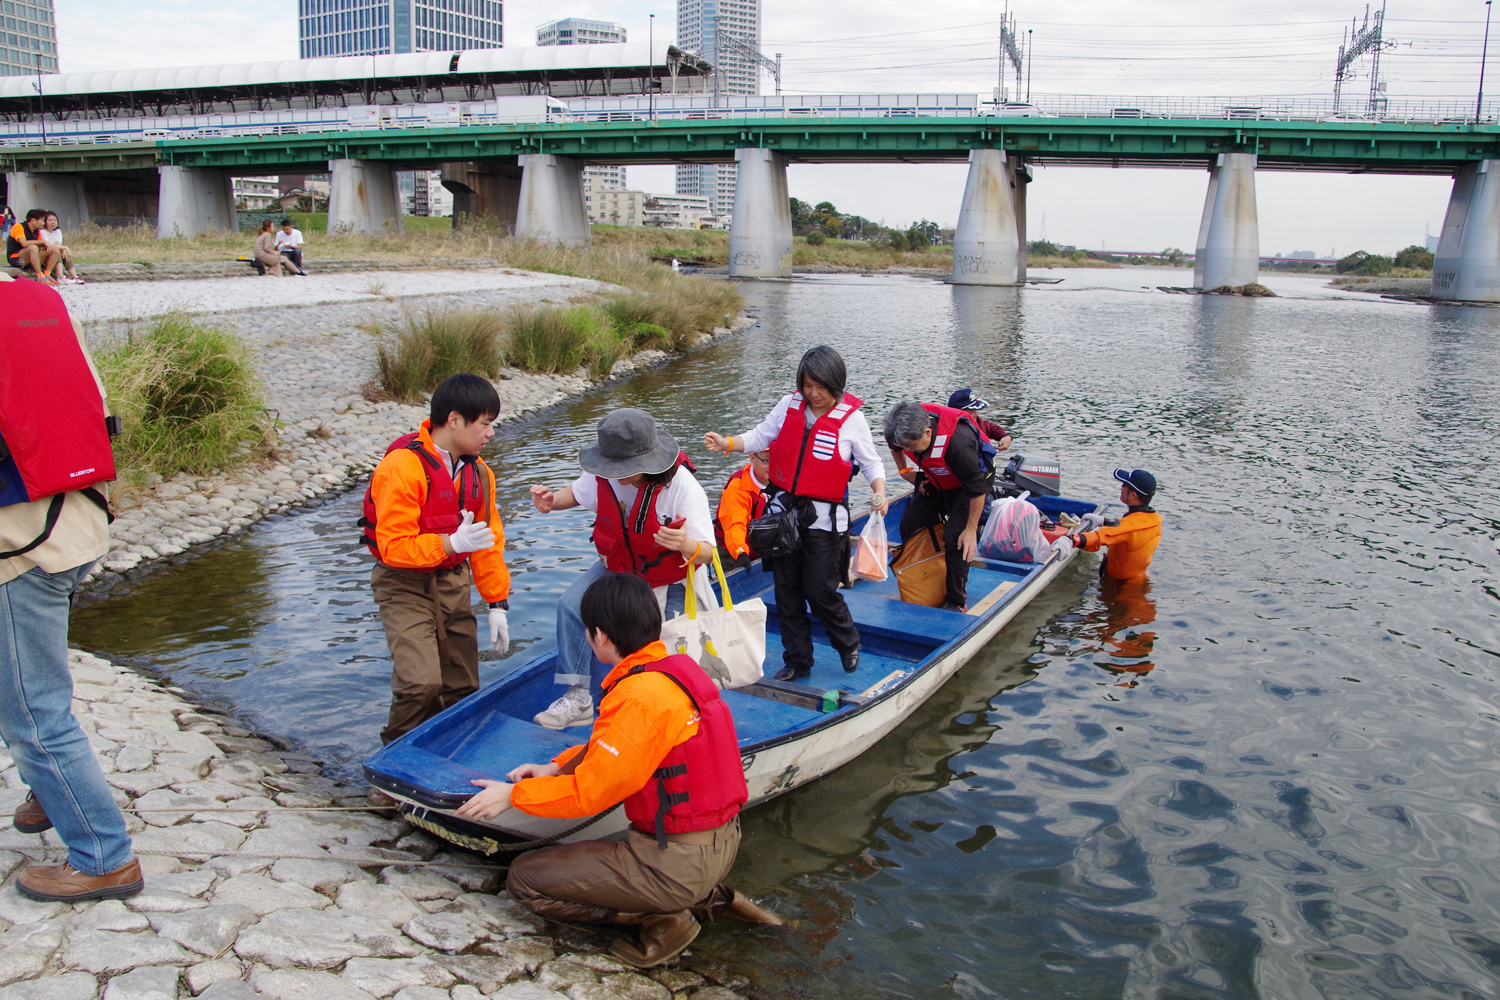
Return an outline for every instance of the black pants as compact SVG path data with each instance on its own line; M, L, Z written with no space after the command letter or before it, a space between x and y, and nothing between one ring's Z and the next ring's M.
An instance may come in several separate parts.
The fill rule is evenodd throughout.
M299 272L304 270L303 265L303 254L301 249L282 249L279 251Z
M825 628L831 643L838 652L845 653L860 647L860 637L839 588L848 558L848 534L805 528L797 551L787 556L779 556L772 560L774 588L783 647L784 665L800 673L808 672L814 663L809 606Z
M958 607L967 607L967 580L970 567L963 557L958 540L968 521L969 496L959 490L941 490L924 481L912 495L903 514L900 525L901 538L905 539L930 526L944 524L943 535L946 572L946 603Z

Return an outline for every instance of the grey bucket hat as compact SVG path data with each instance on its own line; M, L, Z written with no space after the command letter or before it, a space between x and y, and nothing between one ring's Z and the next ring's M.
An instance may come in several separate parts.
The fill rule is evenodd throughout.
M657 429L655 420L648 412L634 408L620 408L601 418L597 426L597 443L579 449L579 463L584 472L610 479L620 479L640 473L654 474L664 472L676 463L680 450L675 438Z

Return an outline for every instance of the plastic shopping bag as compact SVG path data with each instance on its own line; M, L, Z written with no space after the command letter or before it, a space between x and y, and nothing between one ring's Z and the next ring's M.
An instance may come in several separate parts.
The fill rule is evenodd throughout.
M854 559L856 576L875 583L888 579L889 544L884 523L884 515L878 512L872 512L869 516L865 528L857 539Z
M723 608L701 607L694 588L688 588L685 597L685 614L677 615L662 625L661 639L670 651L686 655L697 661L711 680L722 689L745 687L762 679L766 640L766 606L760 598L737 602L732 600L721 562L715 549L712 562L720 581L724 604Z
M1038 562L1046 559L1051 547L1040 527L1040 512L1031 503L1019 498L1009 498L996 501L977 547L978 557L1016 562Z

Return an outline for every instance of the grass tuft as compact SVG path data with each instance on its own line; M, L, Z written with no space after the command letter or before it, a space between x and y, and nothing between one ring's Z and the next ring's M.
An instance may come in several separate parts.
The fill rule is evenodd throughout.
M266 413L260 385L244 344L236 335L177 314L165 316L143 331L133 331L114 348L99 352L96 361L113 410L124 419L124 431L114 442L117 467L130 473L154 472L164 477L183 472L203 473L240 464L268 440L271 423Z
M593 377L601 377L609 372L617 360L630 353L630 347L604 312L593 306L517 306L508 311L506 321L509 333L508 357L513 365L535 372L570 374L585 365Z
M376 346L377 381L384 397L406 403L417 403L448 376L467 371L493 380L505 362L505 332L498 313L483 311L429 311L408 313L392 328L375 327L372 331L380 338Z

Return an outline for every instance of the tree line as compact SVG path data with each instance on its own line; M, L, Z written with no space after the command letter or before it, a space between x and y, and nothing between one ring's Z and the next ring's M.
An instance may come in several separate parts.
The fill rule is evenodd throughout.
M831 202L825 201L811 205L794 197L789 199L794 235L805 236L810 245L821 245L829 238L860 241L874 247L899 251L921 250L941 241L941 226L924 218L905 227L887 227L858 215L847 215L838 211Z

